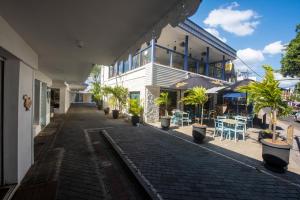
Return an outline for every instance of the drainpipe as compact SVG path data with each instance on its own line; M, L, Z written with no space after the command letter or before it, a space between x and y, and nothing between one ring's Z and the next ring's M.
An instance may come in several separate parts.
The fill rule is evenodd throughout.
M206 53L205 68L205 75L208 76L209 74L209 47L207 47L206 49Z
M225 55L223 55L222 62L222 75L221 79L224 80L225 80Z
M188 71L188 35L185 36L184 49L184 66L183 67L185 68L182 68L186 71Z

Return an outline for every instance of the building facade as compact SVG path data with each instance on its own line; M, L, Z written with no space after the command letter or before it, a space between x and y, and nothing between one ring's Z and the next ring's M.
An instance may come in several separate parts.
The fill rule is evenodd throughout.
M144 108L144 117L146 122L154 122L159 120L160 112L160 108L154 103L154 99L158 97L162 91L168 91L173 98L172 104L173 108L183 109L183 105L179 101L183 94L182 92L171 88L172 85L190 76L198 76L204 77L208 80L226 82L231 82L235 81L235 75L232 62L236 57L236 51L232 48L189 20L187 20L174 27L168 25L163 28L159 38L153 39L149 42L145 43L138 49L136 54L132 55L123 54L112 66L103 67L102 71L103 77L101 84L111 86L121 85L129 89L129 96L132 98L139 98L141 103ZM107 98L104 106L109 106Z

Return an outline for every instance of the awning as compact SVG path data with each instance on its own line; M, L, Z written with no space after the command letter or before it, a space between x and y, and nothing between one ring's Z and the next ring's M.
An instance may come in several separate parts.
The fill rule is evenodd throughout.
M244 93L228 93L224 95L223 94L223 98L246 98L246 94Z
M224 86L220 86L222 87L215 87L211 88L206 91L207 94L215 94L219 92L219 91L225 89L223 88L227 88Z

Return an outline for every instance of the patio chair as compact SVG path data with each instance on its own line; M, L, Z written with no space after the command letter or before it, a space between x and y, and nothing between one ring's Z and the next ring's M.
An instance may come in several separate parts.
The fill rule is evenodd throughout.
M229 134L227 135L231 141L231 137L232 133L234 134L234 138L235 142L236 142L239 135L242 135L243 137L243 141L245 141L245 136L246 130L245 126L246 128L246 123L241 122L237 122L234 127L228 127L227 129L229 132Z
M178 110L175 109L170 112L172 113L171 120L172 125L173 124L177 124L178 122L178 115L175 114L178 113Z
M249 124L252 129L253 127L253 120L255 115L253 114L249 114L247 118L247 127Z
M217 119L226 119L228 117L226 116L217 116Z
M230 132L229 128L225 126L223 121L220 119L215 119L215 128L213 138L217 135L215 134L220 134L221 138L220 136L220 140L223 140L224 136L226 138L227 136Z
M188 123L186 124L190 125L188 124L192 122L189 116L189 113L180 112L179 114L180 116L178 119L178 123L181 123L182 127L184 123Z

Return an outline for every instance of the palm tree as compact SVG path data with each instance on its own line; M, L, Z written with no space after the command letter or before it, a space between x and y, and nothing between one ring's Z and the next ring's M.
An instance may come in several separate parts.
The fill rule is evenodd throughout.
M98 106L99 107L101 103L102 97L103 97L101 83L101 66L99 65L94 65L94 66L90 74L90 78L92 79L91 83L91 87L92 86L90 91L93 95L93 97L95 101Z
M187 96L182 98L182 102L187 105L197 105L201 106L201 121L200 123L202 127L203 123L203 108L204 104L208 101L208 95L206 93L206 89L203 87L193 87L193 88L186 91L187 95Z
M155 99L155 104L157 105L161 105L165 106L165 115L167 118L168 114L168 108L167 110L169 103L170 105L170 101L168 92L162 92L159 97Z
M263 67L265 70L265 74L264 78L262 82L253 82L246 86L242 86L238 89L242 92L247 91L251 98L254 103L254 110L257 114L261 109L266 108L271 108L270 117L271 121L270 122L273 127L273 133L272 142L274 143L276 139L276 129L277 117L281 115L286 115L290 113L291 109L282 99L282 91L279 87L279 81L275 80L274 73L272 67L268 65L264 65Z

